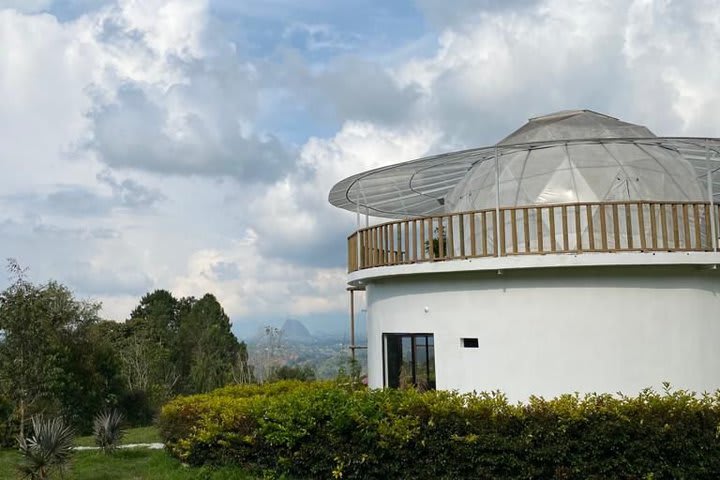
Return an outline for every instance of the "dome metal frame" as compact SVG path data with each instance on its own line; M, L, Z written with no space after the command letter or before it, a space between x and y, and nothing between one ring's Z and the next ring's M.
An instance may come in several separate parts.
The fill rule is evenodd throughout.
M715 174L720 168L720 138L686 137L618 137L614 138L587 138L540 141L511 144L499 143L495 145L435 155L378 168L353 175L340 181L331 189L328 200L332 205L358 214L393 219L420 217L446 213L445 200L448 193L480 162L494 162L496 172L503 156L514 153L561 146L586 145L607 145L632 144L642 147L661 147L679 155L691 164L695 171L699 182L707 183L709 199L720 194L720 181ZM499 198L497 208L509 206L500 203ZM496 174L496 182L500 182Z

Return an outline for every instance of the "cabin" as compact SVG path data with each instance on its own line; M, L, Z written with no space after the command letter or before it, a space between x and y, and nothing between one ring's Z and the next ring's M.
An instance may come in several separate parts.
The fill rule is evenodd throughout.
M662 388L663 382L698 392L720 388L720 289L718 241L717 172L720 167L720 138L657 137L648 128L589 110L571 110L533 118L495 145L427 157L359 173L337 183L328 195L331 204L355 213L358 227L348 238L348 282L354 316L354 292L365 290L367 325L368 385L375 388L412 386L462 391L502 391L512 400L577 392L636 393L646 387Z

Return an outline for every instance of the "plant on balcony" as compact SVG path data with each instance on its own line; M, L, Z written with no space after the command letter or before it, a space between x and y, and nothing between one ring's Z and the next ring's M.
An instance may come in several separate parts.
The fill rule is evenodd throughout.
M430 240L426 240L424 246L426 255L430 255L434 258L440 258L440 237L443 241L444 251L444 256L447 256L447 236L444 230L441 238L439 230L436 226L433 231L433 238Z

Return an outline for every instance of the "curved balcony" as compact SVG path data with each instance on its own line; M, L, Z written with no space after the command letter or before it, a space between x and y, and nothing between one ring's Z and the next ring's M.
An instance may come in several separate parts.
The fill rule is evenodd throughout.
M375 225L359 230L348 237L348 271L352 272L366 268L485 257L499 257L517 255L541 255L595 252L706 252L717 251L718 205L701 202L628 201L539 205L470 211L434 216L412 218Z

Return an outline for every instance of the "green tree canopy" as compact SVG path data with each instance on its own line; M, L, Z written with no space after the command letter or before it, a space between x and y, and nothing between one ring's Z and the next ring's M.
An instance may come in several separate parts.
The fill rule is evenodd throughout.
M181 349L185 356L182 363L182 375L187 380L186 389L192 392L205 392L224 385L233 381L232 370L242 352L246 355L245 346L240 344L231 330L231 324L221 305L213 295L207 294L194 303L187 314L180 321L180 341Z
M99 304L75 299L71 291L66 287L54 281L39 285L27 281L23 271L15 261L9 261L9 269L14 278L12 284L0 294L0 392L12 401L22 430L28 415L43 410L55 410L72 417L79 417L111 401L116 391L117 365L113 358L110 346L91 336L92 327L98 320Z

